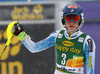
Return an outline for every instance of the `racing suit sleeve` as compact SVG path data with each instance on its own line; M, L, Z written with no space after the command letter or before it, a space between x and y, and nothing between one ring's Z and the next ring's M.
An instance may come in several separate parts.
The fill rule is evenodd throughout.
M84 45L84 49L86 60L86 74L94 74L95 62L95 51L96 47L93 39L88 35L85 40Z
M55 45L55 40L57 35L59 31L54 31L56 32L51 33L48 37L38 42L36 42L36 43L31 40L30 36L27 35L22 41L21 41L28 50L32 53L34 53L42 51L46 49Z

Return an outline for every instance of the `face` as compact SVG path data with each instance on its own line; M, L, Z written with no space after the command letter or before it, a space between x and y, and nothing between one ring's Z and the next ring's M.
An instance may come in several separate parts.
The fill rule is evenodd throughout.
M80 23L75 23L72 21L69 23L65 22L65 24L68 30L71 31L75 30L79 25L78 24Z

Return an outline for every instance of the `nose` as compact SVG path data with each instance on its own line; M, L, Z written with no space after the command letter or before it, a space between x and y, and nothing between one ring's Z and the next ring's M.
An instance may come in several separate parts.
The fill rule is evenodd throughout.
M71 20L70 24L74 24L73 20L72 22Z

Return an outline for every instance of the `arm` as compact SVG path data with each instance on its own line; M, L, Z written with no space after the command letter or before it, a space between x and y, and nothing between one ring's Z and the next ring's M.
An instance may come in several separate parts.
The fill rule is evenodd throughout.
M85 40L84 46L84 50L86 58L86 74L94 74L95 62L95 47L96 49L95 44L93 40L90 36L87 36Z
M28 50L33 53L42 51L46 49L55 45L55 36L50 36L43 40L36 43L32 41L30 37L28 35L21 41Z
M42 51L50 47L55 45L55 40L57 35L59 31L58 32L54 32L52 33L45 39L36 43L32 41L30 37L26 34L22 26L22 25L17 22L18 23L14 23L14 25L12 29L12 33L17 36L18 36L19 39L29 51L33 53Z

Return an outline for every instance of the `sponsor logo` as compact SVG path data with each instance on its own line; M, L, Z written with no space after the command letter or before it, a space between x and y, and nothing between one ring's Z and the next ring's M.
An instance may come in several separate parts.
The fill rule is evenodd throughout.
M78 42L83 42L84 38L80 37L79 36Z
M67 69L64 67L57 67L57 69L64 70L70 72L75 72L77 70L75 69Z
M73 53L79 54L81 51L81 49L73 48L75 47L69 48L70 47L61 46L56 44L56 48L60 51L67 52L69 51Z
M74 74L83 74L83 67L79 68L80 67L70 67L64 66L57 64L56 67L56 69L60 71L69 73ZM71 73L72 72L74 73Z
M92 52L93 52L93 43L91 38L90 38L86 41L88 42L89 50L87 51Z
M63 34L59 33L58 38L62 38Z
M69 5L68 8L72 8L77 9L79 8L75 5Z
M72 9L71 12L74 12L74 9Z
M89 56L89 68L93 67L92 66L92 56Z
M82 69L79 69L79 73L81 70Z
M74 45L75 44L70 41L63 41L62 44L66 46L69 46L70 47Z

